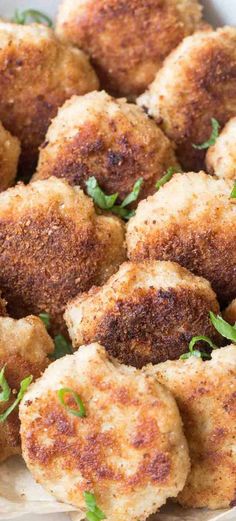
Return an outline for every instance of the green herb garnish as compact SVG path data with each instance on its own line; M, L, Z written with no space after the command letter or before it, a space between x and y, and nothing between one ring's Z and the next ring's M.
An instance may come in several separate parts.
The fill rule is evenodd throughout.
M71 344L67 341L63 335L59 334L54 337L54 343L55 347L54 352L50 355L50 359L51 358L54 360L58 359L68 354L72 354L73 352Z
M79 417L85 417L86 415L85 408L83 403L79 395L73 389L69 388L61 388L58 392L58 397L60 401L63 406L69 413ZM75 409L68 406L65 402L64 398L65 394L69 394L72 395L74 400L79 408L80 409Z
M0 376L0 386L2 390L2 392L0 392L0 402L3 402L8 401L11 393L11 390L6 379L4 375L5 367L5 366L1 369Z
M174 167L169 167L166 173L162 178L157 181L155 186L158 192L159 188L168 182L178 170Z
M87 516L88 521L97 521L101 520L106 519L105 515L97 505L95 495L90 492L85 491L84 494L85 502L88 509L86 513L86 518Z
M128 205L137 200L143 181L142 177L136 181L131 192L124 200L119 206L115 204L119 195L118 192L111 195L106 195L100 187L95 177L91 177L86 181L87 191L88 195L92 198L97 206L103 210L110 211L123 218L127 220L135 214L134 210L130 210L126 208Z
M20 385L20 389L14 402L1 414L0 415L0 422L4 422L11 413L16 407L22 399L28 388L33 379L33 378L32 374L21 381Z
M217 137L218 139L219 133L220 125L218 121L214 118L211 118L212 132L210 138L205 142L199 145L193 144L193 148L200 150L207 149L211 146L215 144Z
M49 314L50 313L44 312L43 312L39 314L39 318L41 319L44 324L46 328L47 329L51 328L50 327L51 318Z
M180 356L180 359L183 360L190 358L192 356L196 356L194 357L205 359L209 359L211 358L210 354L204 351L196 350L194 348L195 344L200 341L203 341L207 343L212 349L216 349L217 347L211 340L209 337L203 336L199 335L201 336L196 336L192 338L189 344L189 352L186 353Z
M215 328L222 336L231 341L236 344L236 327L231 325L227 322L220 316L216 315L212 312L210 312L210 319L212 323Z
M17 9L15 12L13 19L12 17L12 22L18 24L23 25L28 24L26 23L30 21L35 22L41 24L45 24L49 27L52 27L53 24L51 19L48 16L41 12L37 10L32 9L28 9L24 11L21 12Z
M234 183L234 186L231 192L230 197L231 198L236 198L236 180Z

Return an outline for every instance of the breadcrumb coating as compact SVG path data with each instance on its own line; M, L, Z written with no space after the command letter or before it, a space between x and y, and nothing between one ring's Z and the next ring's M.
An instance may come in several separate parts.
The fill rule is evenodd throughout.
M78 348L82 345L94 341L100 342L107 350L109 354L117 358L123 363L141 367L148 363L155 363L162 362L168 359L175 359L188 350L188 345L192 337L200 334L210 336L214 342L219 344L220 340L209 319L209 310L219 313L219 306L215 294L207 281L194 275L176 263L160 261L147 261L136 264L131 262L122 264L118 272L109 279L105 285L100 288L93 288L87 293L80 295L67 305L65 317L74 348Z
M0 409L1 415L13 403L20 388L20 384L23 379L31 375L35 378L39 377L49 363L48 355L51 354L54 348L53 342L40 319L34 316L29 316L18 321L8 317L0 317L0 370L5 366L4 375L11 389L14 393L7 402L1 402ZM18 410L17 406L4 422L0 422L0 462L15 454L19 454L21 451L19 431L20 428Z
M78 188L70 187L67 182L56 178L36 182L26 186L20 184L0 194L0 286L3 296L7 301L10 315L19 318L30 313L37 315L44 310L51 315L52 332L64 331L63 312L68 301L82 291L87 291L92 285L101 283L113 273L125 258L124 239L124 225L118 218L110 215L96 215L92 200Z
M168 388L176 399L184 424L184 431L189 445L191 464L191 469L185 486L178 496L178 500L184 507L219 509L234 507L236 503L235 489L236 483L236 460L235 447L236 425L235 417L236 407L236 345L231 345L212 352L212 360L203 362L200 358L192 357L186 361L169 361L159 365L150 371L155 373L159 381Z
M0 119L7 130L20 139L22 146L22 152L20 164L22 173L27 177L32 173L37 161L38 147L43 141L51 119L56 115L58 107L74 94L83 94L98 87L98 82L95 73L89 63L88 59L83 52L78 49L65 45L58 40L52 30L42 25L35 24L27 25L12 24L0 21L0 90L3 94L0 100Z
M110 521L144 521L164 503L168 497L175 497L183 487L189 470L189 462L187 445L182 430L182 424L177 406L169 391L159 384L156 379L134 368L124 366L108 358L104 348L96 344L80 347L78 352L55 362L47 369L41 379L31 386L20 405L21 435L24 459L34 478L59 500L73 505L85 514L86 506L83 494L85 491L94 493L98 506ZM78 394L85 408L86 417L79 417L72 414L63 406L58 397L58 391L62 388L71 389ZM64 395L64 403L75 409L75 403L71 394Z
M139 179L143 178L143 183L139 198L144 198L155 191L155 183L166 171L170 167L178 168L173 146L168 139L152 120L136 105L127 103L125 99L114 99L104 92L91 92L83 96L74 96L63 105L49 127L45 142L41 148L37 172L32 179L40 179L47 178L53 175L60 178L64 178L72 184L79 185L86 191L86 181L90 176L94 176L103 190L108 194L118 193L121 201L132 191L135 182Z
M167 57L162 68L157 74L154 81L146 92L139 98L138 103L146 108L151 116L160 124L168 137L175 142L177 157L185 171L198 171L204 167L205 150L196 149L192 145L199 145L209 140L212 131L211 118L215 118L222 128L230 118L236 115L236 27L224 27L216 30L207 30L199 32L185 38L181 44Z
M127 231L127 239L128 257L133 261L141 261L146 259L169 260L177 262L194 273L207 279L211 284L221 303L226 304L236 296L236 280L235 276L236 258L236 250L232 247L236 240L236 210L235 199L230 198L232 187L232 181L214 178L204 173L204 172L197 173L177 174L154 195L139 203L135 216L129 220Z
M202 8L198 0L128 0L68 0L63 0L59 7L56 32L65 42L70 42L78 46L90 55L103 87L112 94L133 97L143 92L154 78L157 71L161 66L165 58L181 41L186 35L190 34L200 26L201 20Z

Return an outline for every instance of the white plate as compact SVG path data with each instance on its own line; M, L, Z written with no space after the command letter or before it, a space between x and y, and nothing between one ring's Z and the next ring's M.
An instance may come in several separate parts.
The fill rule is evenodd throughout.
M236 25L236 0L202 0L205 10L204 14L206 19L215 26L227 24ZM15 8L20 10L28 8L33 8L38 9L48 14L49 16L54 17L57 10L58 0L0 0L0 17L7 17L11 18L14 14ZM65 514L56 513L58 514L36 515L25 515L20 517L20 521L69 521L69 516ZM221 516L220 521L236 521L236 514L235 511Z

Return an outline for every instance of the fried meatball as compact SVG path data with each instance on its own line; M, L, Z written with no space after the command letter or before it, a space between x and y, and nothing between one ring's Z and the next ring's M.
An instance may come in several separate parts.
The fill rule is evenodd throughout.
M234 180L236 179L236 118L232 118L225 126L219 137L217 139L215 145L211 146L208 150L206 157L206 166L209 173L213 174L218 177L223 178Z
M204 167L204 159L206 150L199 150L193 147L193 144L201 144L209 139L212 131L211 118L216 118L222 127L227 121L236 114L236 28L226 27L213 31L202 31L184 39L177 49L172 52L165 62L148 91L139 98L138 103L148 109L149 114L153 116L161 125L168 137L176 143L177 149L177 156L184 169L197 171Z
M37 383L32 386L20 405L21 433L23 456L29 469L37 481L41 484L61 501L71 504L85 513L86 507L83 492L88 491L94 494L99 507L110 521L139 520L143 521L163 504L169 496L174 497L184 486L189 469L188 450L182 430L182 424L176 404L169 391L160 385L156 378L108 359L105 349L97 344L93 344L81 347L76 354L65 357L52 364ZM79 417L72 414L59 402L58 391L63 388L78 394L85 408L85 417ZM72 393L64 393L64 403L67 407L76 408Z
M17 138L12 136L3 126L0 121L0 192L6 189L13 184L15 178L17 173L17 169L20 152L20 143Z
M178 497L178 501L184 506L191 507L206 507L212 509L221 509L235 506L236 476L236 457L235 448L236 426L236 346L232 345L212 352L212 360L204 362L200 359L192 357L186 361L169 361L156 366L154 370L159 381L169 389L176 399L183 420L185 434L189 445L191 464L191 471L188 476L185 487Z
M236 250L234 246L236 242L236 208L235 199L229 199L233 184L228 180L214 178L204 173L204 172L197 173L177 174L154 195L139 203L136 214L129 222L127 232L128 255L131 261L140 261L146 259L173 260L198 275L208 279L222 304L227 303L236 296Z
M232 325L235 325L236 321L236 299L234 299L223 312L223 318Z
M85 189L85 181L91 176L95 176L102 189L107 193L113 193L118 192L122 201L131 192L135 181L142 177L144 181L140 197L145 197L155 191L155 183L165 172L170 167L177 167L177 162L172 145L155 123L140 108L133 104L128 104L125 99L115 100L103 91L90 93L79 97L74 96L64 104L48 129L45 145L41 148L37 173L33 179L40 179L54 176L65 178L72 184L78 184Z
M63 45L55 36L53 31L42 25L20 25L0 22L0 89L3 94L0 98L0 118L4 126L21 140L22 146L21 169L26 176L35 167L39 145L43 142L50 119L56 115L58 107L74 94L83 94L98 87L98 82L95 74L88 61L87 57L80 50Z
M17 319L30 313L37 315L44 310L51 315L53 330L57 331L64 328L64 322L62 316L66 302L82 291L86 291L94 284L98 284L115 272L119 265L124 259L124 225L118 218L113 216L96 216L92 201L78 188L72 188L65 181L54 178L50 179L36 182L26 186L21 184L0 194L0 285L3 297L7 299L9 314Z
M123 363L141 367L149 362L154 363L162 362L168 359L175 359L188 350L188 344L192 337L200 334L210 336L215 342L219 342L219 337L212 325L209 318L209 310L219 313L219 306L215 295L207 281L192 274L177 264L171 262L157 261L149 261L137 264L125 262L102 288L92 288L90 292L83 294L67 305L65 316L70 335L75 348L92 341L97 341L104 345L109 354L117 358Z
M0 370L5 366L4 375L12 391L9 401L5 402L1 401L0 410L1 415L13 403L20 388L20 384L23 379L31 375L35 378L39 377L49 363L48 354L52 353L54 348L52 340L48 334L42 322L39 318L33 316L29 316L18 321L8 317L0 317ZM20 446L19 425L18 408L17 406L4 422L0 421L0 462L12 455L19 454L21 450Z
M157 71L161 66L165 57L178 45L185 36L190 34L200 25L202 9L198 0L130 0L72 0L63 0L60 6L59 11L56 30L58 35L66 42L71 42L87 52L90 56L102 83L103 87L113 94L134 97L143 92L154 78Z

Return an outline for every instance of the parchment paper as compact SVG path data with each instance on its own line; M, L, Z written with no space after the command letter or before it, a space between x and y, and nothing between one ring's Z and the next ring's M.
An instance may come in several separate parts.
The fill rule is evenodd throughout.
M71 511L75 509L72 506L58 502L44 490L41 486L36 483L27 469L21 457L13 457L0 465L0 520L11 519L24 514L42 514ZM80 521L83 517L81 514L77 513L77 520Z

